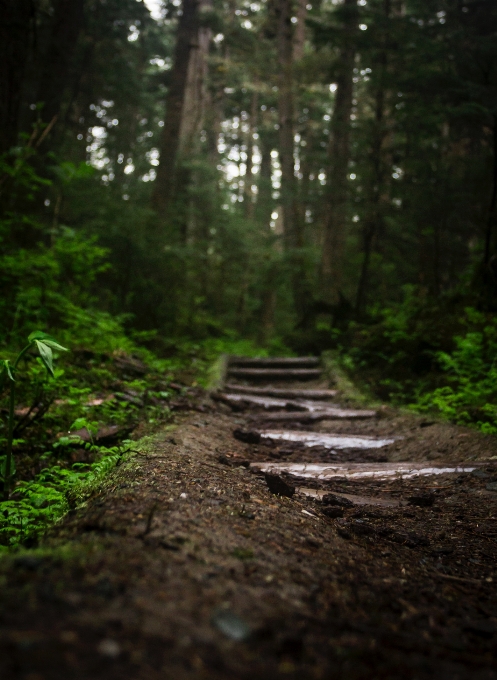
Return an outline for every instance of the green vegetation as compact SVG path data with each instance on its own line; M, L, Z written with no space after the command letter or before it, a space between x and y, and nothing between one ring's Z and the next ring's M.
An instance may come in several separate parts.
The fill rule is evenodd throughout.
M20 352L11 367L8 359L3 361L3 370L0 375L0 379L7 378L10 384L9 406L8 419L8 430L6 455L0 457L0 480L3 484L4 500L8 500L11 482L12 478L15 473L15 463L12 458L13 437L14 427L15 393L16 374L19 363L30 349L35 348L38 350L42 363L50 375L54 378L53 359L52 349L60 351L68 351L47 334L40 331L36 331L31 333L28 339L28 343Z
M214 2L187 0L151 4L134 0L7 1L0 9L0 225L0 346L5 380L0 395L0 431L4 494L26 511L21 522L9 506L0 543L8 545L30 536L46 519L29 519L28 507L45 517L60 516L67 493L114 456L133 430L137 436L168 421L175 401L188 398L185 386L216 384L212 365L222 352L249 354L335 352L352 378L361 380L373 395L494 433L497 427L495 379L497 287L497 5L486 0L328 0L317 3L294 0ZM15 405L8 367L16 363L16 350L34 327L58 339L72 354L59 357L52 377L30 350L15 377ZM33 484L52 489L38 507ZM16 477L12 480L11 451L16 461ZM115 427L114 439L101 433Z

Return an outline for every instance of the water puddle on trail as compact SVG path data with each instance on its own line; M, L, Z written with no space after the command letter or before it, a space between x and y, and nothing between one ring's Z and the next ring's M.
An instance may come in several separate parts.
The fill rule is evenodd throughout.
M342 478L354 480L365 479L385 480L390 479L407 479L419 476L428 476L455 473L469 473L477 468L473 467L460 466L448 467L437 467L424 463L349 463L332 465L324 463L287 463L257 462L251 464L250 467L264 472L286 473L300 477L326 480L336 478Z
M397 441L396 438L383 439L367 436L362 436L331 434L325 434L310 432L305 432L281 430L267 430L261 432L261 438L265 439L278 440L301 443L308 447L320 446L332 449L370 449L381 448Z

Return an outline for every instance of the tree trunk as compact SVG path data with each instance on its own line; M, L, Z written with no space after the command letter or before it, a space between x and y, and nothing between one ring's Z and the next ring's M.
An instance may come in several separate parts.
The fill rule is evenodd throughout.
M279 70L278 79L279 150L281 173L281 206L283 222L283 233L285 250L289 256L292 274L291 283L295 309L299 318L303 317L308 296L302 250L304 243L302 224L299 219L298 202L298 184L295 175L294 146L294 89L293 66L296 44L291 20L293 11L291 0L279 0L277 6L277 45Z
M355 35L357 28L357 0L343 0L346 11L342 47L339 58L340 70L337 78L334 110L331 123L331 133L329 150L330 162L327 183L327 208L324 223L324 239L321 264L321 287L323 300L331 304L337 304L341 297L343 281L344 249L346 232L347 210L347 185L348 163L350 155L350 121L353 93L353 72L355 57Z
M253 219L255 207L254 196L252 189L254 181L254 177L252 160L254 149L254 134L257 128L258 108L258 92L255 88L252 94L251 107L248 123L247 144L247 155L245 181L244 188L245 212L246 218Z
M381 206L385 179L385 162L383 148L387 132L385 125L385 99L384 78L387 66L387 56L384 50L380 56L377 68L380 74L375 100L375 112L374 127L372 132L371 155L372 168L367 197L368 202L363 230L363 258L356 296L355 310L357 315L360 316L365 305L370 262L374 241L382 223L383 217Z
M54 120L60 119L61 108L68 88L72 83L73 60L79 36L84 25L84 0L59 0L55 7L50 40L47 51L44 57L44 65L40 80L36 99L37 103L42 101L41 119L45 124L49 124Z
M292 5L291 0L278 0L277 9L277 46L279 71L278 76L278 106L279 128L279 152L282 176L281 177L281 201L283 216L284 236L285 246L288 251L298 247L295 226L295 207L296 185L294 170L294 108L293 85L293 35L291 19L292 13Z
M297 20L295 27L293 39L293 61L299 61L304 56L305 34L305 20L307 12L307 4L308 0L297 0L297 4L295 16Z
M160 149L160 160L152 200L153 206L162 217L166 214L177 185L185 183L185 172L178 172L179 160L192 152L196 136L202 124L206 98L205 83L207 68L207 56L211 35L211 29L200 26L199 17L201 6L208 6L208 2L198 2L198 0L183 0L181 17L179 21L173 67L166 103L166 113Z
M16 144L19 127L19 118L22 86L25 66L28 54L31 29L31 20L34 13L32 0L0 0L0 148L0 155Z
M152 199L152 204L159 214L164 215L169 205L172 194L176 172L176 167L180 145L180 136L187 93L188 79L191 55L194 49L199 27L198 14L198 4L196 0L183 0L182 7L182 14L179 20L176 45L169 89L166 101L166 113L160 148L160 159Z

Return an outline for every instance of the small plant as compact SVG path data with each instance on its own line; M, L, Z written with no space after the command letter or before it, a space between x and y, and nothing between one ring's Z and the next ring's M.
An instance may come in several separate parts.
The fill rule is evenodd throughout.
M28 336L28 343L20 352L11 366L10 360L3 360L0 365L2 366L2 372L0 376L3 380L7 379L10 384L7 449L6 455L1 458L0 478L3 482L3 489L4 501L9 499L11 482L15 472L15 465L12 456L14 425L15 393L16 382L15 377L18 366L21 360L31 348L38 350L42 362L49 374L54 378L53 361L53 349L61 351L68 351L49 335L41 331L35 331Z

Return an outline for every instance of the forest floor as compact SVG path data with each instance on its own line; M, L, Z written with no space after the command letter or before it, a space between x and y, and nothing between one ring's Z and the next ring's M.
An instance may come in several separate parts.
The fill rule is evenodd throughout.
M329 452L283 443L245 443L233 436L234 430L253 430L257 424L257 410L233 412L229 406L200 393L190 411L175 415L175 425L136 443L136 451L112 472L96 495L51 530L39 549L11 554L0 561L0 677L5 680L223 679L304 678L482 680L497 679L497 467L495 438L464 428L381 407L375 417L358 421L347 419L292 426L295 430L396 438L390 445L374 450ZM463 465L473 471L389 479L336 477L328 479L282 477L298 487L293 497L272 494L256 463L312 462L338 463L428 462L434 466ZM325 492L352 502L328 506L312 496ZM306 387L330 387L321 380Z

